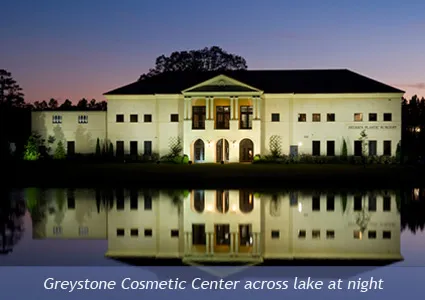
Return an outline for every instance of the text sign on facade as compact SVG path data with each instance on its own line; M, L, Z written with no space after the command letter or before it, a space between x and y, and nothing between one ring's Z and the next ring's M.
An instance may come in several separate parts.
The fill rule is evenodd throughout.
M376 125L370 126L362 126L355 125L351 126L348 126L348 129L375 129L379 130L386 129L397 129L397 126L395 125L388 126L390 125L380 126Z

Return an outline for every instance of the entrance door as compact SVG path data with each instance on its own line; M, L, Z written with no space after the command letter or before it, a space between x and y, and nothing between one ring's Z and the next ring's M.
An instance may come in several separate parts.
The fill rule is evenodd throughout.
M117 141L116 144L116 157L121 158L125 157L124 156L124 142L122 141Z
M217 224L215 225L214 234L214 252L229 252L230 250L230 239L231 237L230 232L230 228L229 224Z
M216 162L219 163L222 161L226 161L225 162L229 161L229 142L225 139L221 139L217 141L216 148Z
M68 141L67 144L67 154L69 157L74 155L75 153L75 142L73 141Z
M249 139L243 139L240 143L240 162L251 162L253 159L253 142Z

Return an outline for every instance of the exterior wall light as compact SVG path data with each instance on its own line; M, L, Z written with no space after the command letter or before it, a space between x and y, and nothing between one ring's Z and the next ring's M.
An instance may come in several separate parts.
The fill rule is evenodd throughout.
M298 145L300 147L303 145L302 142L299 142Z

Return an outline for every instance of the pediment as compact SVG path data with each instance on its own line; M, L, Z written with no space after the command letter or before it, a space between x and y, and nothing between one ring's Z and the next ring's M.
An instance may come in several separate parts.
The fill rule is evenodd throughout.
M254 87L248 85L244 83L224 75L218 75L206 81L200 83L196 85L182 91L182 93L201 93L206 92L204 93L213 92L253 92L257 93L262 91Z

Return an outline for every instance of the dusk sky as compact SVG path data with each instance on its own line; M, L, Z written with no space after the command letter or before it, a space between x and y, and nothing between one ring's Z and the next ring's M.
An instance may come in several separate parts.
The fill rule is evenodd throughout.
M216 45L231 53L243 56L247 61L249 69L290 69L347 68L404 90L409 98L413 93L425 97L425 1L419 0L405 1L364 0L352 1L338 0L306 1L302 0L290 1L281 0L269 1L229 0L225 1L163 0L148 1L138 0L76 0L72 1L50 0L4 0L1 6L0 31L1 40L0 53L0 67L9 71L24 90L26 101L31 102L55 98L61 102L68 98L75 102L82 98L104 100L103 93L117 87L134 81L153 66L157 56L175 51L198 49Z

